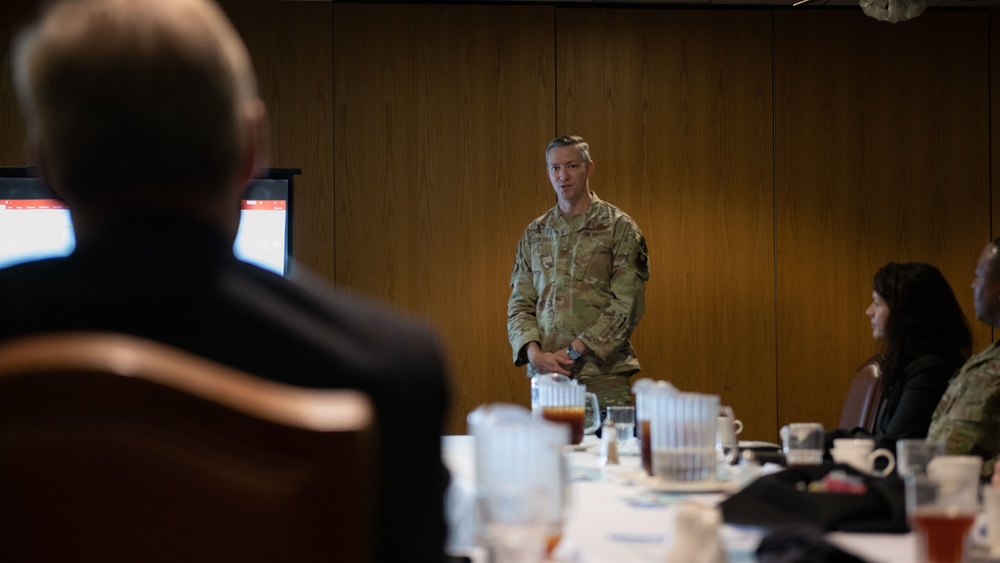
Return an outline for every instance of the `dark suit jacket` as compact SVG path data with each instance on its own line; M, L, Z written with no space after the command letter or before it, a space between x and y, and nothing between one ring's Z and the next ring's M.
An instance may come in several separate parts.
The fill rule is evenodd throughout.
M184 218L151 215L121 221L79 243L72 256L18 265L0 270L0 340L31 333L70 330L102 330L122 332L158 340L272 380L307 387L347 388L365 391L375 404L380 444L377 517L379 561L388 562L441 561L445 541L444 494L449 477L440 456L440 437L449 397L441 350L431 330L311 279L292 281L235 259L230 242L220 232Z
M964 362L964 358L958 355L948 358L932 355L924 355L913 359L903 370L901 376L882 401L876 426L876 435L879 446L895 451L895 442L900 439L909 438L926 438L931 418L951 378Z

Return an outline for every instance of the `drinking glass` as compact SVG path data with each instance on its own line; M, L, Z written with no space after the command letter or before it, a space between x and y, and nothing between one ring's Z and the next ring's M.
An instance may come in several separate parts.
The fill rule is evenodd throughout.
M616 432L616 439L618 450L621 451L624 446L634 434L635 426L635 411L634 407L628 406L608 406L606 409L607 419L613 421Z
M911 529L916 532L918 544L918 560L925 563L960 563L965 560L968 533L972 526L978 508L976 498L963 492L966 487L962 484L945 479L935 479L923 473L910 473L905 478L905 493L907 514Z
M913 438L896 440L896 466L899 477L905 477L912 473L926 473L928 463L935 457L945 455L945 447L943 443L937 442L930 442L925 439Z
M979 483L982 466L982 458L978 456L964 455L945 455L937 456L928 462L926 474L935 481L947 484L950 497L955 498L962 496L965 504L976 504L979 493Z
M781 428L780 433L783 443L783 452L788 466L795 466L818 465L822 463L824 450L824 426L819 423L792 423Z

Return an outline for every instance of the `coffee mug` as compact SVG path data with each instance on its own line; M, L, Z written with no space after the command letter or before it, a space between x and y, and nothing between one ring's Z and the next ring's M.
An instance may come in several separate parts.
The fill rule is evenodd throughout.
M743 431L743 425L741 421L735 418L732 408L727 405L720 405L717 420L717 452L720 462L724 460L730 464L735 464L738 460L737 436Z
M833 440L834 446L830 451L833 460L837 463L849 465L861 472L877 477L883 477L891 473L895 468L895 457L892 452L884 448L874 449L875 442L871 439L861 439L842 438ZM883 458L887 461L885 467L880 471L875 469L876 463L879 458Z

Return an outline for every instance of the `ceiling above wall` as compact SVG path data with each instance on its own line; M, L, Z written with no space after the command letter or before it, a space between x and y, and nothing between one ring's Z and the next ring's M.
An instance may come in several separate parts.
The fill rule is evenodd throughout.
M569 3L578 4L610 4L623 5L627 4L640 5L682 5L686 4L707 5L730 5L777 6L791 6L795 0L591 0L590 2L577 0L521 0L520 2L531 2L549 4ZM925 0L927 8L958 8L967 9L996 7L1000 6L1000 0ZM814 0L801 8L821 6L839 6L852 7L860 5L858 0ZM510 0L484 0L489 1L510 3Z

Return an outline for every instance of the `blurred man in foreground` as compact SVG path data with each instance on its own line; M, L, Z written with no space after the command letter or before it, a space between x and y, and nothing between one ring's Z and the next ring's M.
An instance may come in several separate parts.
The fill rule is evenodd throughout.
M0 340L43 331L110 330L158 340L269 379L304 387L357 389L369 394L376 408L380 444L376 538L380 562L441 561L445 536L443 497L448 478L440 457L440 435L449 397L439 344L431 331L308 278L296 283L235 259L232 249L240 215L241 189L264 158L266 114L244 44L219 8L207 0L81 0L58 3L18 43L13 63L17 93L28 128L28 154L54 192L70 206L78 245L71 256L17 265L0 271Z

